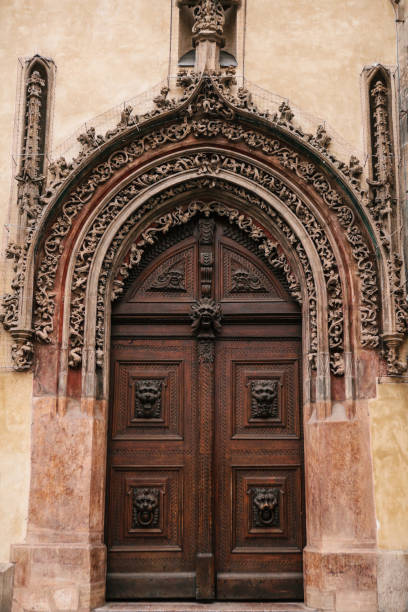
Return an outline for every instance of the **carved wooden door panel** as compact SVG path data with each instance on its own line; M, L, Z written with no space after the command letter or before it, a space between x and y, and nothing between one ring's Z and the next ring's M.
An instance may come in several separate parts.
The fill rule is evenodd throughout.
M109 537L108 598L161 597L195 597L195 534L197 529L194 507L196 500L195 459L193 451L195 447L195 378L192 371L194 346L192 340L166 340L133 338L114 343L112 350L113 364L113 411L111 425L110 458Z
M216 484L215 529L217 579L217 598L222 599L299 599L303 597L302 562L303 535L302 518L302 451L300 443L299 387L300 341L272 338L262 340L233 340L219 341L217 353L216 421L215 442L215 480ZM265 325L262 332L267 336L269 331Z
M299 307L290 296L286 277L271 270L244 233L221 220L201 219L177 229L145 255L144 263L126 285L123 300L114 308L112 322L112 363L109 438L106 536L108 549L107 599L163 598L232 599L302 599L303 493L300 394L301 332Z

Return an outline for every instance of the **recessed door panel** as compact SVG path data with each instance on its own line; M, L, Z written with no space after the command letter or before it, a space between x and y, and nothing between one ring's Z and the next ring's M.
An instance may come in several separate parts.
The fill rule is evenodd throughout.
M302 559L303 537L302 512L302 457L299 400L300 341L268 339L264 340L219 342L217 353L217 369L220 375L217 379L215 429L216 535L217 597L221 599L265 598L272 599L297 599L302 597Z
M195 378L193 374L193 341L131 339L113 343L112 407L110 434L110 462L108 514L113 519L109 521L107 531L108 561L107 598L149 598L165 592L163 580L166 574L170 593L172 588L186 597L195 597L195 547L197 494L195 476L195 433L194 424L196 416Z

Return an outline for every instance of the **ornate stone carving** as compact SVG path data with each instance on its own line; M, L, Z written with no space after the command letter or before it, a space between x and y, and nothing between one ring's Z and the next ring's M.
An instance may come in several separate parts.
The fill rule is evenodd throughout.
M101 146L104 142L104 138L100 135L96 135L95 127L90 127L83 133L79 135L77 139L81 146L80 151L78 155L72 162L77 165L86 157L97 148Z
M234 127L221 121L212 121L210 133L210 126L204 119L199 122L194 121L190 124L185 122L179 126L174 125L150 134L143 138L137 146L130 145L124 151L111 155L108 163L99 167L96 175L90 178L86 184L73 193L72 200L65 205L65 219L58 226L58 242L68 230L72 215L76 215L80 209L91 196L97 185L108 180L115 170L143 153L147 148L156 147L163 143L182 139L192 131L196 136L221 134L228 139L246 142L252 148L261 148L264 153L274 155L282 151L282 163L294 171L300 176L317 187L323 192L325 201L339 199L337 194L330 188L326 180L320 174L314 179L309 175L316 170L313 164L308 164L308 175L304 175L306 167L302 167L299 163L299 157L282 148L277 141L270 141L265 137L256 134L252 131L246 131L239 127ZM196 113L199 107L206 113L212 113L231 118L231 109L222 104L216 90L211 85L212 81L206 78L203 94L197 94ZM54 271L57 257L52 252L47 258L44 273L47 277L45 281L48 286L50 277L54 276ZM52 325L52 321L43 321L42 326L49 330ZM55 239L50 241L53 252ZM207 95L206 89L211 89L211 95ZM39 330L39 335L44 336L43 330ZM296 172L298 165L300 172ZM42 277L42 270L38 275Z
M14 291L13 294L5 294L2 298L2 310L0 315L0 319L5 329L9 330L17 325L18 320L19 295L24 283L25 274L25 270L23 266L23 247L10 241L6 249L6 257L13 260L13 276L11 284L11 289Z
M276 487L250 487L248 491L251 497L252 513L252 528L275 528L280 526L279 508L280 502L280 490Z
M120 119L118 123L114 129L107 131L105 135L105 139L108 140L112 138L129 127L139 122L139 117L133 115L132 117L133 107L127 104L123 109L121 113Z
M279 251L278 245L267 239L262 231L252 220L235 209L227 207L219 203L194 201L186 209L178 208L171 214L161 218L160 223L154 227L154 231L145 230L142 239L137 240L131 247L128 260L124 261L120 267L119 276L113 282L114 286L111 298L116 299L123 292L124 280L132 269L140 263L146 245L152 244L159 236L168 232L171 227L185 224L197 214L209 215L217 214L228 219L229 223L235 224L250 237L266 255L269 264L274 269L280 270L285 274L290 291L295 299L300 299L300 285L293 274L284 254ZM162 192L153 198L132 215L122 227L114 239L105 257L99 279L97 302L96 347L97 363L100 367L103 363L105 294L107 282L117 250L126 236L147 211L157 208L170 197L193 191L198 188L206 187L209 179L202 178L186 182ZM307 293L310 306L311 352L315 353L317 346L316 301L316 294L312 272L304 249L293 233L283 220L274 212L274 219L285 234L298 255L307 278ZM220 190L242 198L245 192L240 188L223 181L218 181ZM264 202L252 194L246 193L251 205L266 209Z
M232 124L230 120L235 117L233 99L237 102L238 98L231 93L228 98L224 95L226 91L228 80L223 84L219 76L208 76L200 81L195 78L185 76L180 78L186 84L189 96L180 99L181 105L191 98L190 106L184 106L180 113L184 117L180 123L170 123L164 127L146 134L141 131L138 139L120 151L111 154L107 162L103 162L86 181L73 191L70 199L65 203L63 216L56 220L49 242L45 245L45 257L40 264L36 311L36 326L37 336L47 339L52 330L53 306L52 289L63 240L74 218L90 198L96 188L120 168L151 148L156 148L167 142L177 142L191 134L198 138L202 136L222 136L228 140L247 144L252 149L259 149L267 155L275 156L282 165L295 173L318 192L329 207L337 213L344 205L341 195L331 187L327 179L319 172L314 164L302 160L299 154L280 143L278 139L271 139L253 130L249 130L239 123ZM293 135L306 141L328 159L349 181L353 189L356 188L361 167L355 159L350 159L350 165L339 162L330 154L325 151L322 143L306 134L292 122L290 107L281 109L281 116L269 120L282 130L288 129ZM368 337L370 343L375 335L371 332L377 323L372 324L372 310L375 300L371 300L369 317L362 319L362 338ZM100 140L90 133L91 144L87 153L83 151L82 162L91 152L91 146L99 146ZM236 106L237 110L248 110L250 106L254 114L258 113L241 91L241 98L247 100L242 107ZM331 328L336 337L341 337L341 327L335 323ZM362 279L362 292L363 296L367 293ZM361 255L354 248L354 255L361 259ZM364 327L367 321L370 331L367 333ZM6 309L12 303L12 299L8 299ZM48 200L53 196L48 191L47 196ZM367 243L359 232L366 248ZM368 259L372 257L367 247ZM350 245L353 237L349 232ZM338 300L337 296L333 294L333 300ZM328 311L333 312L331 306ZM332 345L333 352L336 347Z
M132 501L132 529L151 529L158 528L160 524L160 489L153 487L131 487Z
M231 172L240 174L264 186L286 203L291 208L302 222L315 243L317 250L320 255L329 293L329 325L330 347L332 351L341 352L343 325L342 291L334 255L329 241L320 225L304 203L284 185L268 173L249 164L243 164L228 156L219 156L220 167ZM94 228L89 233L83 244L76 269L80 271L80 277L76 281L76 272L74 273L73 292L77 290L83 292L83 283L87 277L86 273L99 240L108 224L123 207L124 203L122 197L117 196L114 202L110 202L103 216L95 221ZM159 178L164 178L175 170L184 171L196 164L196 156L187 157L170 162L164 166L152 170L146 175L135 180L125 191L134 197L138 191L153 179L156 183ZM135 253L131 256L132 265L137 265L140 255ZM334 370L340 373L342 368L338 365ZM73 327L72 337L76 337L76 328ZM207 272L211 267L211 262L207 261ZM202 262L204 271L206 269L205 262ZM207 281L206 288L211 287ZM368 324L365 318L363 325ZM78 305L77 311L81 310Z
M161 399L163 382L159 380L146 379L135 382L135 417L138 419L156 419L161 417Z
M32 340L33 332L26 330L12 330L12 336L15 341L12 345L11 350L11 354L13 362L13 368L17 371L22 371L29 370L32 366L34 353L34 349Z
M224 9L220 0L199 0L193 9L193 13L194 21L192 30L193 34L198 34L204 31L207 32L213 32L222 36L223 32L223 28L225 21Z
M387 373L391 376L400 376L407 368L407 358L403 362L399 357L400 346L404 338L402 334L395 333L397 334L384 334L383 336L384 344L383 355L385 359L387 367Z
M45 80L37 69L33 69L27 80L24 143L22 153L22 159L19 172L15 179L19 182L17 200L20 216L26 215L28 223L34 223L41 212L41 206L39 206L39 198L44 177L44 151L45 129L44 125L46 108L47 93Z
M267 380L263 379L250 382L251 398L251 419L267 419L276 418L278 415L278 386L279 384L277 380Z
M377 80L370 92L371 102L372 128L372 133L374 161L372 166L373 170L373 178L367 181L373 190L374 196L369 206L376 217L382 217L391 211L393 206L394 188L393 157L390 123L388 109L388 90L382 80Z

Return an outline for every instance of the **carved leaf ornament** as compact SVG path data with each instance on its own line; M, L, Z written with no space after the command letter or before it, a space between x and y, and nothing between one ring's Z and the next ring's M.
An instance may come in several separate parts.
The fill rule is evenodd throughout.
M200 75L185 71L180 74L178 84L185 89L178 101L168 98L168 89L154 99L155 109L141 117L132 116L132 108L126 107L116 128L101 136L92 127L79 137L81 152L71 163L62 158L50 164L48 182L37 205L31 209L32 220L27 240L11 256L14 260L14 275L10 293L3 297L3 325L10 330L21 328L20 311L30 279L27 274L34 253L42 242L42 251L35 274L35 291L33 308L34 332L37 340L50 342L55 329L56 277L65 242L78 215L89 203L98 187L112 178L117 172L149 151L182 141L189 136L198 139L222 138L228 143L241 145L274 159L286 173L290 172L301 182L314 190L317 197L337 219L354 260L361 291L360 316L360 341L362 346L375 349L379 344L378 312L380 282L377 276L374 252L383 241L379 230L377 207L370 205L367 194L360 188L361 164L353 157L348 165L339 161L329 152L330 138L322 125L315 135L307 134L293 121L293 113L285 102L274 116L258 111L247 89L235 87L234 76L229 68L226 72ZM201 184L211 189L226 187L228 193L264 211L287 240L303 265L303 273L306 278L312 355L317 349L316 314L320 306L317 300L315 282L306 251L285 220L250 189L252 184L259 185L283 202L302 224L317 252L324 276L327 295L328 331L331 367L334 373L343 375L344 327L343 289L338 264L331 240L324 226L309 205L280 178L256 164L222 153L185 153L167 162L163 162L139 175L118 192L100 211L88 230L76 255L71 291L70 336L70 366L81 364L86 304L85 294L90 266L97 246L119 213L137 196L162 180L181 173L186 174L186 181L151 199L125 221L107 249L98 284L96 347L97 363L102 364L104 345L103 316L106 290L110 287L109 277L122 243L145 213L164 201L197 185L197 179L188 179L188 173L200 175ZM144 231L125 258L111 288L113 300L119 296L127 273L139 264L145 246L163 233L165 227L186 222L191 215L191 208L176 210ZM382 299L390 302L395 321L395 334L406 334L406 309L402 253L397 250L390 254L387 268L388 278ZM281 249L252 224L251 233L273 265L279 265L289 277L294 294L300 295L300 284ZM384 136L383 90L373 88L376 142L387 154L388 144ZM26 338L15 347L16 369L27 369L33 354ZM383 202L389 173L385 162L377 167L378 181L386 185L375 185L377 202ZM362 213L371 219L371 231L378 245L368 240L360 218ZM246 180L247 189L218 177L220 171ZM338 181L333 187L325 171L320 170L320 159ZM205 18L205 12L197 11L196 23ZM91 171L81 173L85 178L72 183L87 166ZM115 151L114 144L119 137L124 144ZM354 201L354 211L349 205L345 193ZM60 194L67 193L59 210ZM47 218L53 218L52 224L47 228ZM388 215L396 214L394 205ZM394 366L389 359L389 372Z

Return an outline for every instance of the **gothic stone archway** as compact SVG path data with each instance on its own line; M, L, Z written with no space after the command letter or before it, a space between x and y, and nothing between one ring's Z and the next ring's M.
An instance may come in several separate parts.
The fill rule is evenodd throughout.
M272 267L286 276L288 287L302 304L307 543L304 553L305 600L312 604L318 594L353 591L357 600L374 601L376 594L376 537L370 457L367 398L374 395L376 374L402 372L397 350L405 332L405 310L398 250L390 252L390 244L358 184L359 170L354 159L348 167L329 154L322 130L314 138L292 124L292 112L283 104L278 116L260 115L244 89L235 97L230 76L183 74L179 84L186 89L179 102L169 102L164 95L156 100L157 109L139 121L126 109L117 128L98 138L92 129L81 137L82 151L71 165L61 159L49 168L53 178L31 214L33 219L27 242L9 247L16 273L13 291L5 300L4 323L14 336L13 354L17 369L30 368L35 348L30 512L26 543L13 546L16 568L15 597L18 607L59 606L62 597L70 609L89 609L105 600L106 551L103 543L107 401L109 389L110 325L111 300L120 295L127 278L138 267L148 246L164 240L169 228L185 224L196 215L217 213L242 229ZM379 351L381 333L385 341L385 363Z

